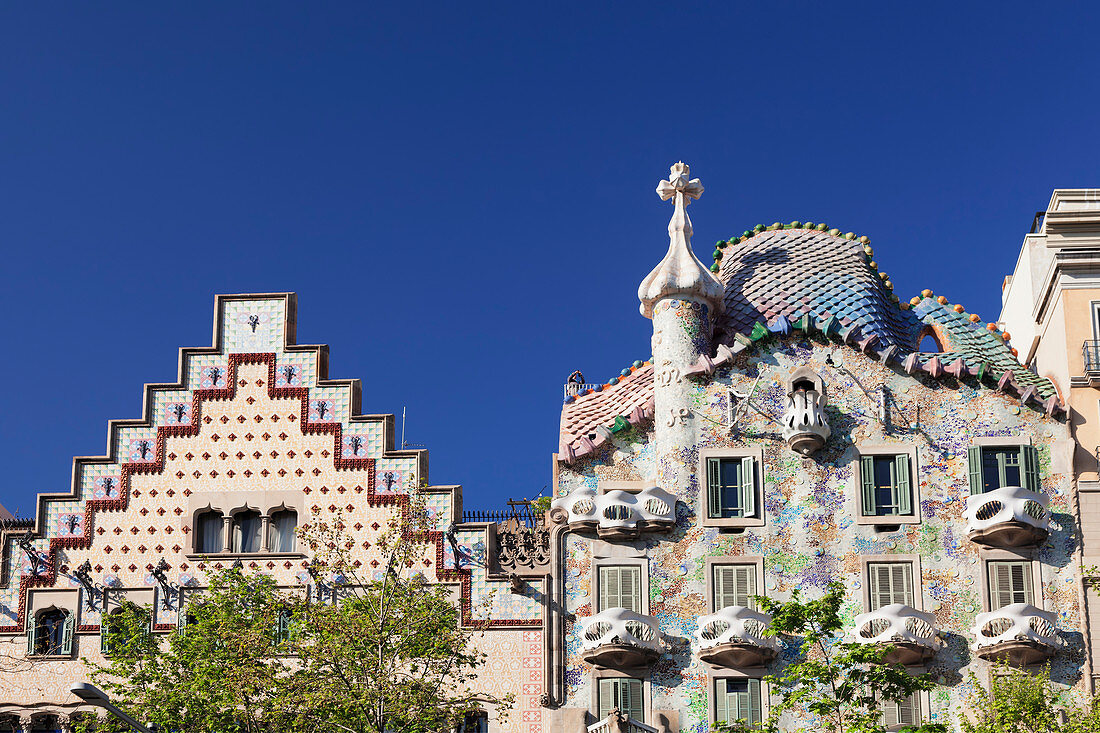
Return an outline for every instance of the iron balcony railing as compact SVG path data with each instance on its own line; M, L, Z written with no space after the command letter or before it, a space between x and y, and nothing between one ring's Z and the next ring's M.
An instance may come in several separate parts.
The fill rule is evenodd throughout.
M1082 352L1086 372L1100 371L1100 340L1089 340L1083 342Z

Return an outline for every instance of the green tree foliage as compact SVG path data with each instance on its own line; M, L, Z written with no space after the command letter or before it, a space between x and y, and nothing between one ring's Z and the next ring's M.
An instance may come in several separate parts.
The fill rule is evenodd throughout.
M1085 701L1075 701L1051 682L1047 668L1037 674L1006 667L999 667L991 678L989 688L985 688L971 673L974 691L967 699L970 716L960 715L959 720L963 733L1048 733L1052 731L1063 733L1095 733L1100 730L1100 697L1093 697Z
M463 628L455 598L449 596L445 586L428 582L421 573L428 520L422 500L415 497L409 510L394 519L372 544L381 559L381 578L360 578L347 550L353 545L339 519L327 524L317 520L299 533L314 555L309 567L316 586L325 589L324 598L307 598L303 587L281 590L269 576L233 568L210 573L206 590L186 604L187 624L169 635L148 633L149 610L125 602L109 619L107 634L108 656L104 664L92 664L92 679L132 716L180 733L426 733L450 730L467 713L490 704L505 715L512 701L476 693L476 671L486 658L473 644L477 629ZM110 720L86 720L76 730L122 731L126 728Z
M749 726L742 721L720 724L716 730L738 733L751 730L779 733L781 717L790 712L809 713L818 716L821 726L813 730L831 733L885 733L882 711L882 702L903 700L913 693L931 689L933 682L928 674L912 676L902 666L883 664L889 648L842 641L844 626L840 611L844 595L844 586L833 582L822 599L804 602L797 588L789 601L779 602L763 597L757 597L760 610L772 615L771 633L797 644L797 659L783 669L781 674L764 678L781 697L771 708L768 718L759 726ZM940 724L922 724L902 729L910 733L946 733L946 727Z

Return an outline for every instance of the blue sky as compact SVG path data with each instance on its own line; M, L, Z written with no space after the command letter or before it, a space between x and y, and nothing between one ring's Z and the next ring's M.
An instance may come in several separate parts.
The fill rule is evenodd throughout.
M636 287L666 249L669 208L652 191L671 163L683 158L707 189L692 211L698 255L708 263L713 242L762 222L812 220L870 236L880 265L906 299L927 286L992 321L1024 233L1055 187L1100 187L1097 4L794 4L274 3L240 4L7 4L0 12L0 237L4 257L1 296L8 345L0 362L0 454L5 465L0 502L26 514L36 492L68 490L72 456L103 453L107 419L139 417L143 382L174 381L178 347L208 345L215 292L297 291L301 342L331 344L331 376L362 378L364 412L408 412L407 440L430 447L432 482L464 484L467 508L495 506L510 496L532 496L549 483L563 381L574 368L601 382L649 351L650 323L637 313Z

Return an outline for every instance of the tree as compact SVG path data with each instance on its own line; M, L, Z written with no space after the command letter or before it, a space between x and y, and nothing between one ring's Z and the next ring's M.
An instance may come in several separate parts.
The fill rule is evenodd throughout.
M1075 701L1051 683L1048 668L1036 674L999 665L991 676L989 689L984 688L972 673L970 677L974 690L966 701L975 718L959 715L962 733L1046 733L1057 730L1063 733L1094 733L1100 730L1100 697L1092 697L1083 701Z
M421 496L414 491L407 506L375 540L373 546L383 560L371 579L362 578L348 551L349 543L340 518L329 524L315 519L302 535L316 555L310 567L314 577L340 578L343 582L334 589L342 597L339 603L309 604L298 607L297 648L301 667L284 689L289 707L296 706L296 715L310 730L331 731L432 733L451 729L468 714L489 703L505 716L513 700L477 693L475 683L477 671L487 656L472 645L477 628L462 628L460 610L444 585L429 583L418 570L429 546L424 545L431 525Z
M279 589L271 577L234 568L211 572L206 590L181 609L187 622L166 638L148 632L149 610L125 602L107 618L105 636L108 654L106 664L92 664L92 680L109 692L120 707L135 717L179 733L432 733L450 730L471 711L493 704L503 716L513 701L477 693L475 677L486 656L472 645L477 628L462 628L460 611L442 584L428 582L415 568L423 568L429 522L423 500L416 494L372 544L384 562L379 563L380 578L360 578L349 548L355 546L339 517L329 523L318 521L299 530L300 539L315 552L309 568L315 593ZM111 721L79 722L77 731L125 730Z
M103 665L92 663L92 679L112 695L113 699L134 717L160 725L161 729L192 733L259 733L267 730L280 711L273 704L278 691L293 670L285 658L279 656L274 633L280 614L293 599L279 592L270 576L243 573L238 567L212 572L206 592L183 610L188 621L164 641L160 636L149 633L149 610L125 601L107 617L104 646L108 661ZM109 721L100 722L98 730L126 730ZM92 722L84 722L81 729L90 731Z
M819 716L822 731L830 733L883 733L886 729L882 713L882 703L901 701L917 692L931 689L933 682L929 674L911 675L901 666L884 664L889 647L841 641L844 623L839 615L845 589L840 583L832 583L822 599L804 602L797 588L788 602L779 602L763 597L756 598L761 610L772 615L771 634L786 637L798 645L797 660L785 667L781 674L765 677L767 682L778 689L781 700L771 708L769 716L758 728L735 721L718 726L718 730L736 733L752 730L778 733L780 718L789 711L803 711ZM939 724L922 724L902 729L910 733L946 733L946 726Z

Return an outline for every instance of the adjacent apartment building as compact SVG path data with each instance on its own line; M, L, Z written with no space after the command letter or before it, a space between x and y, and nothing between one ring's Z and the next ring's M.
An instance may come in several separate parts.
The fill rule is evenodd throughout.
M1087 574L1095 578L1100 561L1100 365L1100 189L1055 189L1047 209L1036 214L1031 230L1025 236L1013 273L1004 280L1000 325L1011 333L1025 367L1054 383L1069 413L1068 424L1076 444L1073 456L1073 472L1080 511L1083 566ZM1100 593L1082 580L1087 611L1082 630L1090 640L1088 651L1094 689L1100 678Z

